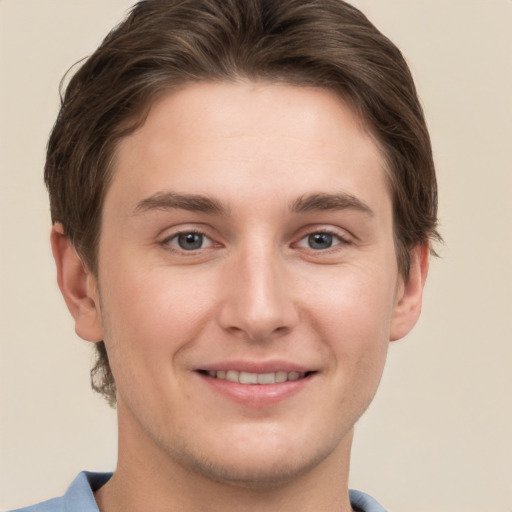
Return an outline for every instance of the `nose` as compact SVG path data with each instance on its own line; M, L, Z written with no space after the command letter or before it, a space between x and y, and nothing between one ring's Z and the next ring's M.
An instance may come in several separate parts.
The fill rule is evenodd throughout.
M222 328L252 341L263 342L283 335L291 331L297 324L299 317L297 306L293 298L293 286L286 268L286 264L278 254L273 254L271 250L257 250L253 249L241 255L228 263L223 287L224 292L219 315L219 321Z

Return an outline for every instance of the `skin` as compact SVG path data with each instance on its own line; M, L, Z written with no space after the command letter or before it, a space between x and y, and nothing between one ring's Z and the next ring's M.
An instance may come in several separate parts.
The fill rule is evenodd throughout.
M349 106L327 90L279 84L240 82L191 84L158 100L143 126L119 143L112 183L104 201L97 278L84 267L58 223L51 234L59 283L81 338L95 342L104 338L118 389L119 461L113 478L95 494L101 510L202 510L255 510L286 511L351 510L347 494L350 451L354 424L372 400L382 373L389 341L404 337L418 319L428 260L427 246L414 249L410 274L405 278L398 273L392 226L392 207L382 156L373 138ZM311 373L287 394L276 384L277 401L261 386L228 385L225 392L198 370L219 368L224 365L258 367L297 366ZM191 251L178 234L195 233L199 247Z

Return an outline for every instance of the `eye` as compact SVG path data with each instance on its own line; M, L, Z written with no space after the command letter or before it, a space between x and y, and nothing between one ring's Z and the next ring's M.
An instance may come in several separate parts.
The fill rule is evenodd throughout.
M302 248L312 249L316 251L326 250L345 242L342 237L328 232L315 232L308 235L302 238L297 245Z
M169 238L164 241L165 245L170 245L176 248L178 248L184 251L193 251L212 246L212 241L205 235L201 233L191 231L193 232L183 232L176 234Z

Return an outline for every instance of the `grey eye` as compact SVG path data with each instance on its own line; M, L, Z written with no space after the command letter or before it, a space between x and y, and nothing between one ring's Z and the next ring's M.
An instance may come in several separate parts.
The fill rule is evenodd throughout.
M199 233L190 232L188 233L181 233L176 235L175 239L178 246L182 249L186 251L196 250L202 248L204 241L204 235Z
M327 233L314 233L309 235L307 239L309 247L313 249L319 250L331 248L333 244L334 235Z
M166 246L167 248L179 253L198 251L213 247L215 242L209 237L201 232L191 231L182 231L170 236L162 241L162 245Z

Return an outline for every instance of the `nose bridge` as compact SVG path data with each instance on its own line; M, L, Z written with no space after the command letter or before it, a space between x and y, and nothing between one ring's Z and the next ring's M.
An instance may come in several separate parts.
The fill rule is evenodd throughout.
M292 328L297 319L297 314L290 288L287 285L287 280L285 264L278 250L270 243L260 243L241 249L229 267L229 285L221 313L221 322L224 328L244 333L251 340L264 340L276 332L285 332Z

